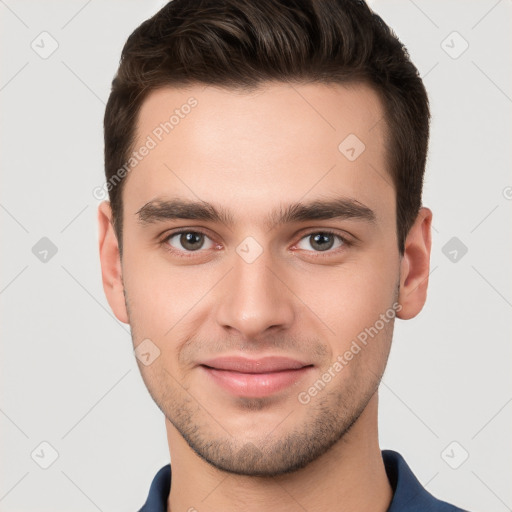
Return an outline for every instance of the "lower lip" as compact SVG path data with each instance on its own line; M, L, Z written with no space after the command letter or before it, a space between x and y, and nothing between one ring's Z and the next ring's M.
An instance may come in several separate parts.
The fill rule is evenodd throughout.
M253 398L270 396L296 383L304 377L313 367L309 366L298 369L289 370L267 373L246 373L224 370L220 370L204 366L201 366L219 386L231 393L241 397Z

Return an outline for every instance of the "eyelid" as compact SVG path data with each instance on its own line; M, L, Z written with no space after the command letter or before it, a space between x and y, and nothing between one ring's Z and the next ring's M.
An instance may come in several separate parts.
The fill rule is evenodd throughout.
M301 231L297 236L300 236L300 241L305 237L309 236L313 234L321 233L333 235L338 237L348 244L356 244L356 238L343 230L339 230L332 228L325 227L325 228L322 227L318 228L305 228L304 232Z

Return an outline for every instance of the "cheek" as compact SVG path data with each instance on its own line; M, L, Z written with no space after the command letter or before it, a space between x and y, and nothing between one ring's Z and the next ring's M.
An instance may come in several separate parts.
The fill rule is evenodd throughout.
M136 340L147 338L159 340L163 350L171 345L172 340L183 340L205 320L204 306L207 302L205 295L218 279L215 272L208 270L206 266L185 266L173 265L160 254L143 251L127 250L125 260L123 264L124 280L133 332L136 336Z
M303 328L320 329L328 340L331 336L341 340L349 340L366 327L372 325L393 303L398 271L397 260L390 242L389 247L382 248L382 241L374 246L355 252L339 265L304 264L292 265L287 269L283 269L284 279L297 297L292 294L284 294L297 310L303 311L305 316L299 315ZM126 247L123 265L124 280L128 298L130 313L138 338L179 339L179 335L186 335L187 329L196 330L202 321L206 321L205 305L209 299L204 294L213 287L225 271L225 267L212 265L183 266L171 264L159 251L138 250L135 245Z
M297 294L308 308L322 321L320 327L327 337L335 340L336 350L340 350L363 330L373 325L394 303L396 285L398 278L398 271L394 261L390 258L386 260L367 256L361 256L335 268L320 268L307 274L307 279L300 278L301 285L295 288Z
M132 250L126 250L123 265L123 278L128 301L130 317L139 337L156 337L161 338L176 322L178 318L186 313L185 306L187 302L186 296L187 288L179 281L179 272L173 272L170 267L164 268L147 253L143 254Z

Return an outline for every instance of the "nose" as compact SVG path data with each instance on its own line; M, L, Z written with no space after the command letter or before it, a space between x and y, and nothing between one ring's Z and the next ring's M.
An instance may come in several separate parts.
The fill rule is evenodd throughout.
M234 255L234 266L218 290L218 305L216 313L217 321L221 328L246 339L255 339L270 330L278 331L289 328L294 321L293 294L287 286L285 277L276 262L271 262L272 258L268 251L264 251L255 261L249 263L237 254Z

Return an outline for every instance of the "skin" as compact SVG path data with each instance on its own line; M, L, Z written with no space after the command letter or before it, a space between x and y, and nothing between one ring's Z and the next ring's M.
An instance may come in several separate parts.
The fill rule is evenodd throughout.
M100 255L104 290L115 317L131 326L134 347L149 337L161 353L148 367L139 362L140 371L151 395L164 414L172 463L172 485L167 507L174 512L195 509L202 511L321 511L330 510L387 511L392 497L378 442L378 385L385 369L391 345L394 319L390 320L307 405L299 402L298 393L309 389L350 346L353 340L399 302L398 318L409 319L418 314L424 305L428 283L432 211L422 208L406 240L404 256L399 255L396 228L395 192L386 166L385 129L382 104L374 91L367 85L291 85L273 83L249 93L197 85L187 89L167 88L152 92L143 104L138 121L136 147L141 146L155 127L193 96L199 103L127 176L123 196L123 256L121 261L107 200L98 209ZM227 354L251 356L284 355L314 364L313 369L288 388L265 398L240 398L214 384L198 365L208 358ZM375 212L375 222L358 219L308 220L267 229L265 215L280 205L336 197L352 198ZM231 211L234 225L185 219L142 224L135 213L156 197L207 201ZM194 251L180 243L180 235L164 240L177 228L199 229L207 234L202 247ZM351 132L366 144L365 151L352 163L337 148ZM256 239L263 253L249 264L235 250L248 235ZM311 237L327 228L353 242L350 246L333 236L332 247L322 252Z

